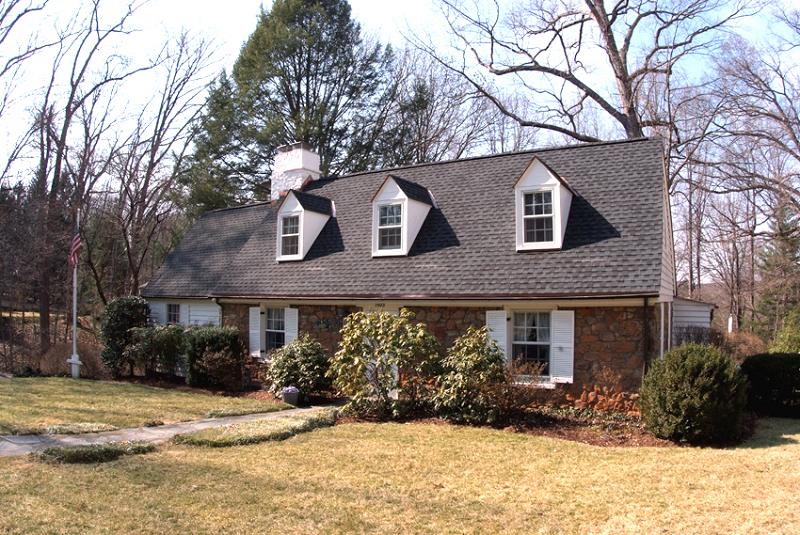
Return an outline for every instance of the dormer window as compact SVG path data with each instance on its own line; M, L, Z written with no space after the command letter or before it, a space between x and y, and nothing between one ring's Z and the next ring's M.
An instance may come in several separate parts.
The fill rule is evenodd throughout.
M402 246L402 204L393 204L389 205L379 206L378 250L387 250L400 249Z
M429 212L434 205L432 194L424 187L396 176L388 175L373 198L373 213L372 256L404 256L408 254Z
M281 262L286 261L299 261L305 258L315 241L331 217L335 217L335 208L332 202L326 198L299 191L291 190L281 202L276 223L276 260Z
M525 243L553 242L553 207L552 200L553 196L552 191L542 191L538 192L524 193L524 239Z
M281 256L292 256L298 254L299 246L300 225L299 220L300 219L299 215L292 215L282 217L281 246Z
M514 185L516 229L516 251L558 249L562 247L574 192L566 181L540 160L535 157Z

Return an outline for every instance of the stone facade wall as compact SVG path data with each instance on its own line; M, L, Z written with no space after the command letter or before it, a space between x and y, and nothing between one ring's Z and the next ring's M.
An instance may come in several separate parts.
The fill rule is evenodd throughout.
M245 344L249 349L249 309L251 305L247 304L232 304L224 303L220 305L221 307L221 318L222 326L236 327L239 331Z
M308 333L314 337L325 349L328 355L332 356L338 348L339 342L341 338L339 332L343 325L344 319L349 315L360 310L360 307L349 306L302 305L298 307L298 331Z
M486 308L446 307L404 307L415 314L415 321L426 324L428 331L436 337L444 350L450 347L456 338L463 334L469 326L480 327L484 326L486 322Z

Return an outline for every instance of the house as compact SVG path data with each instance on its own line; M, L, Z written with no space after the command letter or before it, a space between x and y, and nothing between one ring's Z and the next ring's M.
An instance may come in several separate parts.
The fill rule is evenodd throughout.
M359 310L396 312L408 307L446 347L469 326L487 326L508 357L542 365L544 386L590 384L608 370L620 376L626 388L639 386L647 360L669 349L675 278L670 206L666 187L662 142L645 139L587 144L430 163L336 177L320 177L318 156L303 142L280 148L274 161L272 201L208 212L199 218L143 290L156 322L233 325L243 333L253 357L261 358L305 331L315 336L331 354L336 350L339 330L346 315Z

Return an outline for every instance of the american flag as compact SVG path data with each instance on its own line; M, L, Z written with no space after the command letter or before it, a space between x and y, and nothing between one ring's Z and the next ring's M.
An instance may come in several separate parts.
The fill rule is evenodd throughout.
M81 246L82 246L81 238L79 233L77 233L72 240L70 246L69 257L69 261L70 267L74 267L78 264Z

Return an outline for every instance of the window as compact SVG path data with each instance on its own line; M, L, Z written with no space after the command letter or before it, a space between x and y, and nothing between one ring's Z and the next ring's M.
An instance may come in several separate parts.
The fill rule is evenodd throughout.
M401 243L402 221L402 205L398 204L379 206L378 235L378 250L387 250L400 249L402 245Z
M552 191L543 191L539 192L525 193L523 197L524 205L523 219L524 223L524 242L528 243L549 242L553 241L553 214Z
M167 306L167 324L180 324L180 304L170 303Z
M268 353L272 350L285 346L285 326L284 309L278 309L268 308L266 311L265 340L266 352Z
M513 321L513 331L512 352L514 365L532 365L540 368L540 375L549 376L550 344L550 312L519 312L514 314Z
M284 256L297 255L299 252L299 215L294 215L292 216L286 216L282 218L281 241L281 255Z

